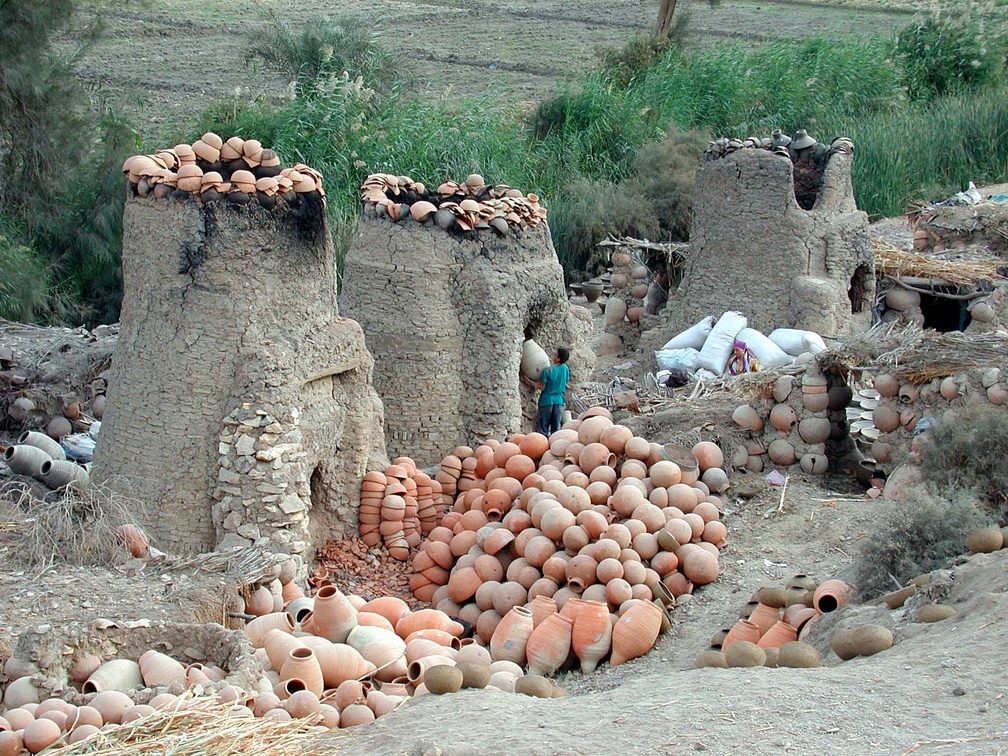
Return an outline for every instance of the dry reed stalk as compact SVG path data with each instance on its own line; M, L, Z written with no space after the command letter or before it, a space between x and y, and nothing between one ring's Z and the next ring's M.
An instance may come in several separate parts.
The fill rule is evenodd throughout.
M44 569L56 564L110 566L122 551L122 544L116 530L120 525L134 521L131 510L135 511L139 504L118 495L108 494L95 485L83 490L67 489L59 496L40 499L25 490L17 506L25 513L25 522L5 533L5 540L11 548L11 556L22 564Z
M998 333L967 334L960 332L943 333L895 323L877 326L865 333L854 337L837 349L830 352L834 360L844 363L849 371L865 370L890 372L901 380L919 383L973 369L988 367L1003 366L1008 362L1008 337Z
M60 748L59 753L68 756L134 756L141 754L164 756L233 756L286 754L307 751L311 740L318 735L314 717L282 723L271 719L232 715L233 704L223 703L213 697L194 697L184 694L178 703L123 726L101 731L78 743Z
M927 256L905 251L890 243L877 239L871 239L877 273L894 277L907 276L945 281L950 284L974 286L978 283L1005 279L998 271L1000 261L993 259L986 260L946 259L935 256Z

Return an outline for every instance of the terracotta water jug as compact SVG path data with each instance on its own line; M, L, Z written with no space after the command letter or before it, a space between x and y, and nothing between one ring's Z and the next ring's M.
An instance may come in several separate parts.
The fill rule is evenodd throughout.
M539 626L534 628L528 639L525 650L530 673L549 676L555 673L566 661L571 650L572 620L560 614L555 613L548 616Z

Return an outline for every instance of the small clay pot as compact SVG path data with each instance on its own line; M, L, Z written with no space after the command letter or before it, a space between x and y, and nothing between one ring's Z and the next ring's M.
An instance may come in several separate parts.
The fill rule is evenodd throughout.
M951 606L938 604L930 604L922 607L917 611L917 622L930 623L941 621L950 618L956 614L956 610Z
M811 668L818 667L820 662L819 652L814 647L807 643L797 641L784 644L778 651L778 666L796 668Z
M864 625L853 631L852 644L858 655L863 656L870 656L893 647L893 634L888 628L878 625Z
M780 608L788 605L788 594L786 589L776 587L766 586L757 590L755 597L758 602L773 608Z
M552 697L553 685L549 680L542 676L535 674L526 674L516 680L514 685L515 693L541 698L548 698Z
M990 553L1001 549L1003 545L1003 536L1001 530L995 527L988 527L972 531L967 537L967 543L970 553L974 554L983 553Z
M763 649L749 641L737 641L732 643L725 649L724 653L728 667L752 667L763 666L766 660L766 655Z
M831 638L831 647L834 652L840 659L845 661L853 658L858 655L857 649L855 643L854 631L841 631L834 634Z
M462 661L456 663L456 668L462 672L463 678L461 688L468 688L483 689L489 684L491 673L488 664L475 661Z
M725 654L720 651L709 649L702 652L697 658L694 664L694 668L706 668L710 667L719 668L727 668L728 664Z
M457 692L463 686L464 674L458 667L444 664L428 668L423 677L423 683L429 692L436 695Z
M911 585L901 589L884 595L882 599L889 609L894 610L903 606L906 600L916 592L918 586Z

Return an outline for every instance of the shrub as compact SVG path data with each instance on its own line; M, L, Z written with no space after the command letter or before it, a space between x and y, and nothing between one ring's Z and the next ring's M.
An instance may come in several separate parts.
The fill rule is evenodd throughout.
M972 407L952 421L942 423L930 430L924 438L921 466L927 480L938 488L963 487L973 488L986 511L999 522L1005 522L1008 517L1008 465L1004 464L1008 456L1008 413L997 407Z
M684 132L674 132L663 140L644 145L633 164L631 176L620 183L580 180L565 187L550 216L550 225L561 262L570 273L576 271L591 275L607 266L608 253L597 245L609 235L651 239L683 241L688 238L697 165L708 139L697 131Z
M638 77L654 66L672 50L680 48L680 42L676 33L667 37L652 34L636 36L621 48L604 48L597 52L602 66L602 73L605 78L620 88L626 88Z
M658 234L649 238L665 241L688 241L691 220L696 170L704 150L709 142L707 134L694 130L684 132L673 131L663 140L645 144L639 151L633 167L634 175L620 185L621 191L631 196L637 197L650 208L658 223Z
M918 575L942 567L949 559L967 552L966 539L969 532L988 523L988 518L981 510L971 492L963 489L950 489L941 493L931 486L917 486L908 489L903 499L878 505L872 536L862 546L855 580L861 594L866 599L874 598L883 593L898 589Z
M38 287L47 279L52 289L45 297L20 278L13 297L5 300L21 319L54 322L67 318L109 322L117 318L121 287L118 256L121 243L122 177L118 170L125 155L138 144L136 132L105 105L101 90L83 87L74 75L74 67L98 33L101 23L90 6L87 14L76 14L77 0L38 0L30 3L0 2L0 213L22 230L19 243L8 242L4 254L8 260L32 258ZM53 42L62 37L79 46Z
M903 29L897 34L895 42L895 56L901 67L904 86L912 99L930 100L956 91L977 89L994 81L1003 69L1005 51L1003 37L988 32L979 20L967 18L954 19L946 15L936 14Z
M311 97L325 90L329 81L346 72L351 80L359 77L368 86L384 92L399 78L400 65L397 56L380 41L380 21L362 16L343 16L335 18L317 17L293 24L275 12L267 12L247 36L245 62L260 61L272 70L291 78L295 97Z

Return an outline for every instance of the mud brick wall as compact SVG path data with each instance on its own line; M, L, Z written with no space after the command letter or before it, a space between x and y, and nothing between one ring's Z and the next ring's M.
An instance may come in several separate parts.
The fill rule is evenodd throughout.
M122 332L114 355L105 418L95 457L95 476L113 489L135 496L146 505L141 518L160 548L181 551L206 551L268 539L278 552L307 556L311 543L355 528L359 481L370 460L385 460L380 403L370 383L373 362L358 323L339 316L336 300L334 253L318 194L276 209L184 200L128 199L124 213Z
M457 444L476 444L532 428L537 394L521 387L518 376L521 346L527 332L551 354L559 345L570 348L571 385L588 378L593 367L590 314L567 303L562 272L545 223L524 230L514 229L504 236L492 230L457 233L443 231L431 222L395 222L367 210L359 223L356 236L346 260L340 306L345 313L362 323L368 348L375 358L374 385L384 404L386 442L390 456L409 455L422 465L435 464Z
M852 155L837 153L826 163L820 194L811 210L802 210L795 198L792 161L787 157L764 149L739 149L721 158L705 160L698 168L691 235L691 257L677 295L669 299L666 310L674 333L709 315L737 309L748 317L750 326L768 333L779 326L807 329L835 338L868 329L874 290L874 263L869 240L867 215L856 208L850 177Z

